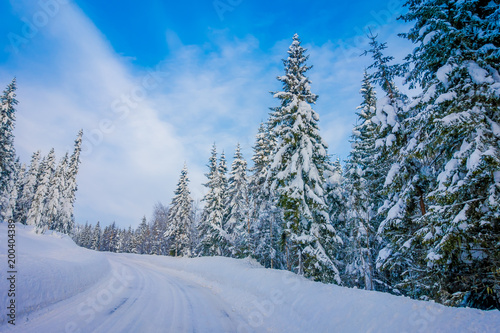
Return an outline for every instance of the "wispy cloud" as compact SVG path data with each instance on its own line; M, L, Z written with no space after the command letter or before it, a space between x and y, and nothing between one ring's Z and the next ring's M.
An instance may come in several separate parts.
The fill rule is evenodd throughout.
M144 214L149 216L152 206L158 201L169 203L183 163L188 162L193 195L199 199L203 196L207 161L213 141L231 159L236 142L241 142L245 157L249 160L259 122L267 118L269 107L278 105L269 92L279 90L282 85L274 78L282 73L282 62L292 38L278 41L271 49L263 49L256 38L250 35L236 39L229 30L211 30L208 43L201 45L184 44L175 31L165 31L165 41L170 51L165 59L152 68L142 68L116 53L103 35L78 7L69 3L38 33L37 37L7 64L8 68L0 66L0 76L5 83L15 74L18 78L18 118L16 132L16 145L24 161L28 161L32 152L39 149L46 153L53 146L60 155L71 149L78 129L84 128L85 138L75 211L78 222L101 222L105 224L115 221L122 226L137 225ZM315 45L304 42L310 53L312 89L321 96L315 108L320 113L322 134L330 145L330 153L346 158L349 148L347 140L354 120L354 110L359 102L358 92L363 70L368 60L363 58L349 59L336 41ZM42 49L45 55L37 58L34 54Z

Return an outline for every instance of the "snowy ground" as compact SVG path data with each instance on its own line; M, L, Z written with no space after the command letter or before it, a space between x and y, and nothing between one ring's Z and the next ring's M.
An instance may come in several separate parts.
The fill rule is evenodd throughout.
M59 234L37 235L28 227L16 224L17 277L16 284L16 327L7 323L6 309L8 298L6 243L7 225L0 222L0 265L2 309L0 313L0 332L398 332L498 332L500 325L500 311L484 311L460 308L448 308L434 303L414 301L406 298L312 282L288 272L265 269L253 261L217 257L189 259L94 252L77 247L68 237Z

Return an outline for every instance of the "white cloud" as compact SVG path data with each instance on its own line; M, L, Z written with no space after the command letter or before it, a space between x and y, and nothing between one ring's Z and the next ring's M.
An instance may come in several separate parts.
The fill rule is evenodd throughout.
M219 152L224 150L227 158L231 160L236 143L241 142L246 159L250 160L258 124L267 118L269 107L278 105L269 92L281 89L281 84L274 78L282 72L281 59L285 57L290 40L278 41L271 50L262 50L257 39L251 36L240 39L230 37L229 31L212 31L210 43L198 46L185 45L173 31L167 31L165 40L171 51L168 57L152 69L138 68L129 63L130 59L119 56L89 19L75 5L66 5L10 65L12 70L0 67L2 77L13 72L18 76L18 118L16 132L16 145L24 161L28 162L32 152L41 148L45 154L54 146L59 156L71 148L78 129L85 128L85 153L82 157L75 211L78 222L109 223L116 221L119 226L138 225L143 215L149 216L156 201L169 203L183 163L187 162L190 173L192 194L198 199L203 196L206 166L212 143L216 142ZM349 59L334 42L318 46L309 45L313 91L321 96L315 108L321 115L320 129L330 146L330 152L345 158L349 150L347 139L355 119L354 110L359 102L358 93L365 59ZM48 55L37 59L35 55L41 46Z
M139 98L126 116L113 112L112 104L124 95L134 95L137 87L142 87L142 78L133 75L127 63L114 52L103 36L78 8L68 4L39 35L32 46L43 41L52 56L37 63L21 63L17 69L19 106L16 132L16 144L24 160L29 162L29 155L40 147L45 155L54 145L59 156L71 148L79 128L83 128L85 133L84 145L85 149L78 179L79 185L75 212L79 222L98 222L110 223L114 220L123 225L139 223L141 215L147 214L156 200L166 199L175 182L171 175L177 175L182 167L178 161L183 159L184 148L169 122L159 120L159 115L148 98ZM28 47L20 57L28 58L33 51Z

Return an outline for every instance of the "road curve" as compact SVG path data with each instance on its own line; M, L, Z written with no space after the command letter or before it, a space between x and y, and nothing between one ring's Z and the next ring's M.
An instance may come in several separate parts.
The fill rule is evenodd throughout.
M84 290L72 297L32 313L16 325L13 331L42 333L51 332L162 332L237 332L239 324L243 322L242 316L232 310L231 306L225 303L209 289L173 275L166 269L141 260L140 256L124 256L110 253L106 254L111 266L110 273L90 289Z

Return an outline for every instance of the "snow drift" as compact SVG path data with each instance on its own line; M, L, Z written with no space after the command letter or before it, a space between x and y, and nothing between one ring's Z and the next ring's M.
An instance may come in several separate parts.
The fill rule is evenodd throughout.
M239 260L219 257L208 257L191 259L128 254L101 253L79 248L66 236L56 233L41 235L35 234L32 228L16 224L17 276L16 297L17 311L16 326L9 325L6 318L7 286L5 276L7 269L6 243L7 223L0 223L2 276L0 295L3 310L0 321L0 331L45 332L72 331L119 332L132 328L129 323L124 323L125 318L132 317L134 329L162 332L177 331L197 331L215 332L217 326L187 326L187 323L203 322L220 319L210 314L207 308L178 303L165 308L168 302L177 302L175 298L161 297L162 283L170 283L169 288L176 287L180 293L192 296L193 302L211 300L214 308L222 309L234 326L228 331L245 332L470 332L497 332L500 325L500 312L463 308L450 308L431 302L418 301L382 293L347 288L310 281L289 272L267 269L250 259ZM66 324L78 321L71 315L72 299L87 299L101 285L112 278L114 268L124 263L128 268L145 277L131 281L131 286L116 294L116 300L109 300L87 326L74 330ZM183 310L185 321L177 323L174 330L165 326L165 320L159 325L156 320L162 319L162 309ZM130 298L126 294L134 292L134 300L121 312L116 310ZM146 305L158 311L140 311L135 308ZM148 285L145 279L150 275L157 279ZM152 288L148 293L140 293L147 287Z

